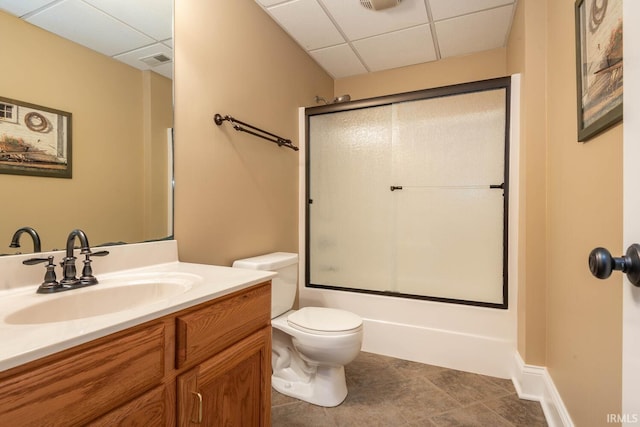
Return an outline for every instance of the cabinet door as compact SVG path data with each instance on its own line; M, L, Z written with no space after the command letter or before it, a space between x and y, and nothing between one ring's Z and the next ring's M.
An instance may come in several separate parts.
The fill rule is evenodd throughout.
M202 425L207 426L270 426L271 391L270 387L271 365L271 327L266 327L231 346L189 371L179 376L177 382L178 426Z

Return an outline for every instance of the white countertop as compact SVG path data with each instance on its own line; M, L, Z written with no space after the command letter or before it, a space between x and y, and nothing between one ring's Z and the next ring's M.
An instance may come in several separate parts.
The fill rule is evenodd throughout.
M108 273L101 274L99 268L94 263L94 273L101 283L89 287L52 294L37 294L36 290L39 282L12 288L0 290L0 364L0 372L8 369L98 338L163 316L268 280L275 276L274 272L250 270L200 264L183 263L175 261L118 271L117 266L110 266ZM11 324L6 321L7 317L21 308L56 298L61 298L75 292L90 292L90 289L107 289L133 277L170 276L173 272L177 276L191 277L194 283L189 290L152 303L106 314L63 321L29 324ZM131 255L130 249L123 248L127 256ZM21 266L27 270L33 266ZM38 270L44 275L44 267Z

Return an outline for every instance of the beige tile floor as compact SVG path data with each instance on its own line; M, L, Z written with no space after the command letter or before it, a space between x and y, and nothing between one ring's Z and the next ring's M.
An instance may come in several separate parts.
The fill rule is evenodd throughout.
M305 427L411 426L432 427L451 426L534 427L547 425L539 403L519 399L510 380L506 380L391 358L370 353L362 352L353 362L345 367L349 395L342 404L334 408L322 408L282 395L273 390L272 407L272 427L300 426Z

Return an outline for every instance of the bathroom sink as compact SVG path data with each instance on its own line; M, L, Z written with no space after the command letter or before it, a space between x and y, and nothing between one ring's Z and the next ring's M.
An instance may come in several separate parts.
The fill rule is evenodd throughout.
M166 300L184 293L190 290L193 283L186 278L157 278L156 280L148 279L139 279L124 283L117 283L104 285L100 284L85 288L77 289L56 294L38 295L38 301L11 313L5 317L4 322L8 324L37 324L66 321L103 315L144 306Z

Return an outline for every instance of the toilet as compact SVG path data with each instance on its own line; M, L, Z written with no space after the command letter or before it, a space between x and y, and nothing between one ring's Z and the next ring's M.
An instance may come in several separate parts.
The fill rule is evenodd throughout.
M272 280L271 316L272 332L272 387L281 393L319 406L334 407L343 402L347 395L344 366L354 360L361 350L363 331L363 321L358 315L344 310L320 307L306 307L296 310L292 309L297 288L298 268L298 255L294 253L278 252L235 261L232 267L249 269L274 271L278 273Z

